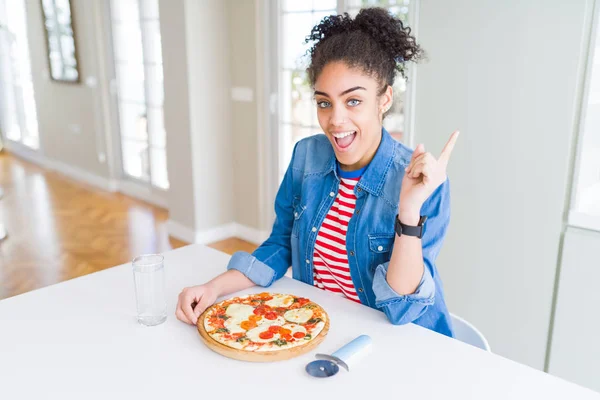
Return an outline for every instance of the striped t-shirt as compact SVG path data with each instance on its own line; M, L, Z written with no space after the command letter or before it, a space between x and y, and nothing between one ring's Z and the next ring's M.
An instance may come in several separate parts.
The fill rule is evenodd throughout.
M334 202L326 216L317 235L313 256L314 272L314 285L319 288L339 294L360 303L359 299L350 274L346 244L346 234L349 221L354 213L356 200L354 189L366 167L359 170L348 172L338 169L338 174L341 179L339 186L338 193Z

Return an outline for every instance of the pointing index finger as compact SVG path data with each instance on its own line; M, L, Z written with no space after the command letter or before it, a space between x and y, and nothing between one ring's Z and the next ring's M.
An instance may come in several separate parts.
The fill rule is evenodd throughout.
M439 159L439 161L445 163L443 164L447 165L456 142L460 132L458 130L453 132L441 153Z

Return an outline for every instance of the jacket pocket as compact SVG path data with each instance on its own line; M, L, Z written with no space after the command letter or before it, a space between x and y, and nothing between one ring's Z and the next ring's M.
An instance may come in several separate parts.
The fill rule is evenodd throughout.
M395 238L395 234L387 234L368 234L370 262L369 260L370 270L373 274L378 265L382 264L390 260Z

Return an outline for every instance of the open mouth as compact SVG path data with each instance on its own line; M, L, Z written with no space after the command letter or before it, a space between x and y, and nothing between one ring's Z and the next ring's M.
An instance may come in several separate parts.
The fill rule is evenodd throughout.
M348 149L351 146L355 139L357 134L356 131L349 131L345 132L338 132L332 134L334 138L336 144L339 149L343 151Z

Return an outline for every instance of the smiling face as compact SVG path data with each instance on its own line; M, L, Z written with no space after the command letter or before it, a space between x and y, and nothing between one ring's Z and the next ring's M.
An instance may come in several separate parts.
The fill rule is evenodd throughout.
M315 97L319 124L332 144L337 159L342 169L348 171L356 170L368 165L376 152L381 140L382 114L391 106L393 95L392 87L388 86L384 93L380 95L380 84L375 78L364 73L357 69L349 68L344 62L332 62L325 66L315 82Z

